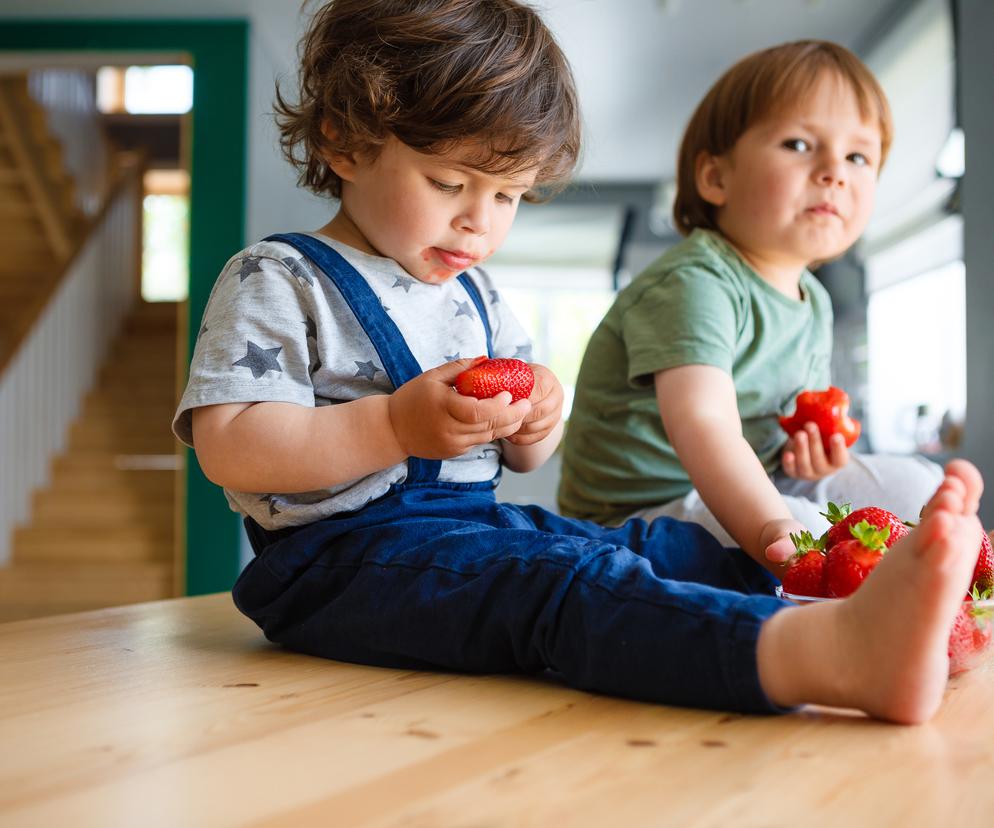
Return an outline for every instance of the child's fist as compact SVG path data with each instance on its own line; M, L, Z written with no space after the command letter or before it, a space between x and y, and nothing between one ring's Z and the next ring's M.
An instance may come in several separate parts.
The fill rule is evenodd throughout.
M506 440L517 445L527 445L539 442L551 433L561 420L564 397L562 386L552 371L546 367L538 364L529 366L534 376L534 386L529 397L532 408L531 412L526 416L519 430Z
M452 388L458 375L474 363L470 360L457 360L427 371L396 389L388 400L389 419L397 444L405 455L433 459L447 459L459 456L471 448L514 434L532 409L527 399L512 403L510 393L498 393L495 398L478 400L455 393Z

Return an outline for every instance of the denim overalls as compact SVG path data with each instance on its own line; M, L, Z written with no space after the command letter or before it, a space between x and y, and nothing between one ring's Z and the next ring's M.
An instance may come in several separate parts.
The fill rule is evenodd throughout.
M756 643L761 622L786 604L771 595L776 580L740 550L724 549L701 527L664 518L648 523L635 519L616 529L561 517L540 508L497 503L492 482L448 483L437 480L441 462L410 457L407 480L357 511L343 513L300 527L269 532L248 518L245 525L256 554L232 589L236 606L259 625L268 639L294 650L338 660L389 667L485 672L555 672L572 687L667 704L751 712L778 712L762 691L757 676ZM365 280L334 250L308 235L293 234L270 237L294 245L335 283L373 343L395 388L421 374L421 368ZM486 310L470 279L460 276L485 321Z

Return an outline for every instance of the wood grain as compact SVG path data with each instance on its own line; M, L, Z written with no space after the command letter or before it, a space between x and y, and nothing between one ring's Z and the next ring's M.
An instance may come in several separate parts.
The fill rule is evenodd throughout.
M0 625L0 824L7 826L227 826L574 826L646 825L657 826L938 825L974 819L994 809L994 671L990 664L952 681L937 719L921 727L888 726L852 712L811 708L783 717L757 717L649 705L573 691L546 677L473 676L380 669L309 658L272 647L234 608L227 594L165 601Z

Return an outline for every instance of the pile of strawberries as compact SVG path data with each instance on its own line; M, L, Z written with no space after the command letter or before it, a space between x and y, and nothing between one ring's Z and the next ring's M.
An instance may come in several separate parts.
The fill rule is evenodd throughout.
M891 546L908 533L910 525L889 511L875 507L867 507L852 511L850 505L839 506L830 502L824 515L832 526L817 540L809 531L790 536L797 550L782 578L782 590L790 596L825 598L840 598L848 596L857 589ZM990 538L984 534L973 576L973 582L955 621L949 643L950 672L955 673L968 668L973 657L991 644L993 611L973 603L994 597L994 555Z

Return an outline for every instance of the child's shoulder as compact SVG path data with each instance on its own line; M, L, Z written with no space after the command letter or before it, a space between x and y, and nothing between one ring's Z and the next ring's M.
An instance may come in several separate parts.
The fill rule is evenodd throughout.
M664 286L668 289L678 282L692 285L699 280L711 278L719 282L735 284L740 281L741 275L736 267L736 256L720 235L707 230L697 229L691 235L669 248L642 271L623 292L634 299L648 291Z
M222 274L234 269L245 272L246 276L253 272L259 272L265 270L276 270L297 277L302 268L300 264L304 259L303 255L292 245L284 241L263 239L251 244L231 256L222 270Z

